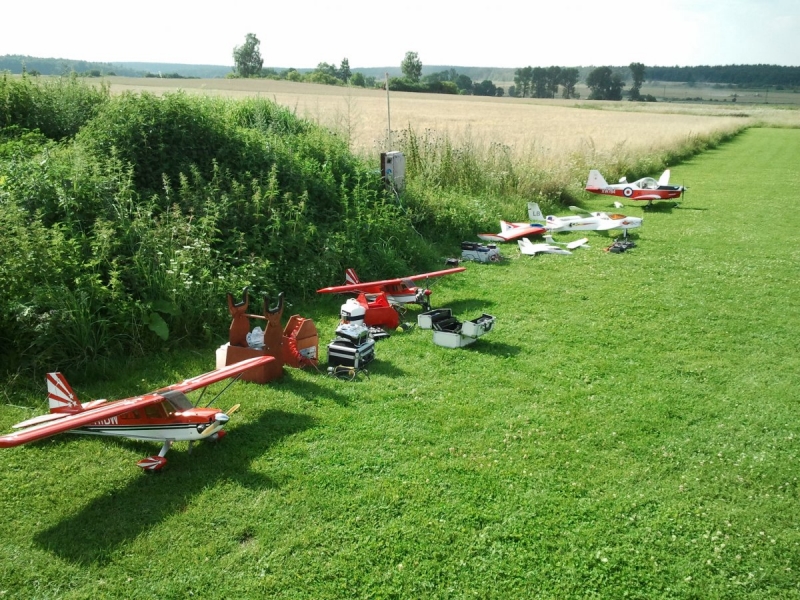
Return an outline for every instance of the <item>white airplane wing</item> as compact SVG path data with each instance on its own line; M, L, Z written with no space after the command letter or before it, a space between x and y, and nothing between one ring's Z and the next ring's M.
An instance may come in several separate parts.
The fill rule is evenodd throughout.
M575 249L579 247L588 247L588 238L585 237L574 241L567 244L566 247L569 250Z

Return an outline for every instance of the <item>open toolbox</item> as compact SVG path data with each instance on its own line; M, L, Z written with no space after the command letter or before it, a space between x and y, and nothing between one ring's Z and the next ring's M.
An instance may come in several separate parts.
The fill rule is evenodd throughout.
M484 335L493 329L496 318L485 313L478 318L462 322L453 316L450 308L443 308L424 312L418 316L418 326L423 329L433 329L433 342L443 347L453 348L462 347L474 343L477 338Z

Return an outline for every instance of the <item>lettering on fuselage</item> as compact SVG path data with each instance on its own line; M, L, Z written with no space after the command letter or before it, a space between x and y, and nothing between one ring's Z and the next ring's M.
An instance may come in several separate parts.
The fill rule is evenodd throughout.
M100 420L93 423L93 425L118 425L118 418L119 417L115 416L107 419Z

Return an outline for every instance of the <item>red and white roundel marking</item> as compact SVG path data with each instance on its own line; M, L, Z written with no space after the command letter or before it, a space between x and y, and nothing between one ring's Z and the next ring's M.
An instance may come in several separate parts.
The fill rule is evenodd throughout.
M625 188L623 191L624 196L627 197L631 197L633 193L633 192L632 188Z

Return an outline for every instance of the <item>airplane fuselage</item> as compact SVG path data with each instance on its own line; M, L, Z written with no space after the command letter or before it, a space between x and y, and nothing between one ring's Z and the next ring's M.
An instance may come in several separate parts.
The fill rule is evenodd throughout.
M139 410L101 420L70 431L77 434L121 437L139 440L162 441L196 441L202 439L202 433L206 428L214 423L215 417L220 411L214 408L197 408L176 412L170 402L166 401L162 403L147 407L143 410Z

